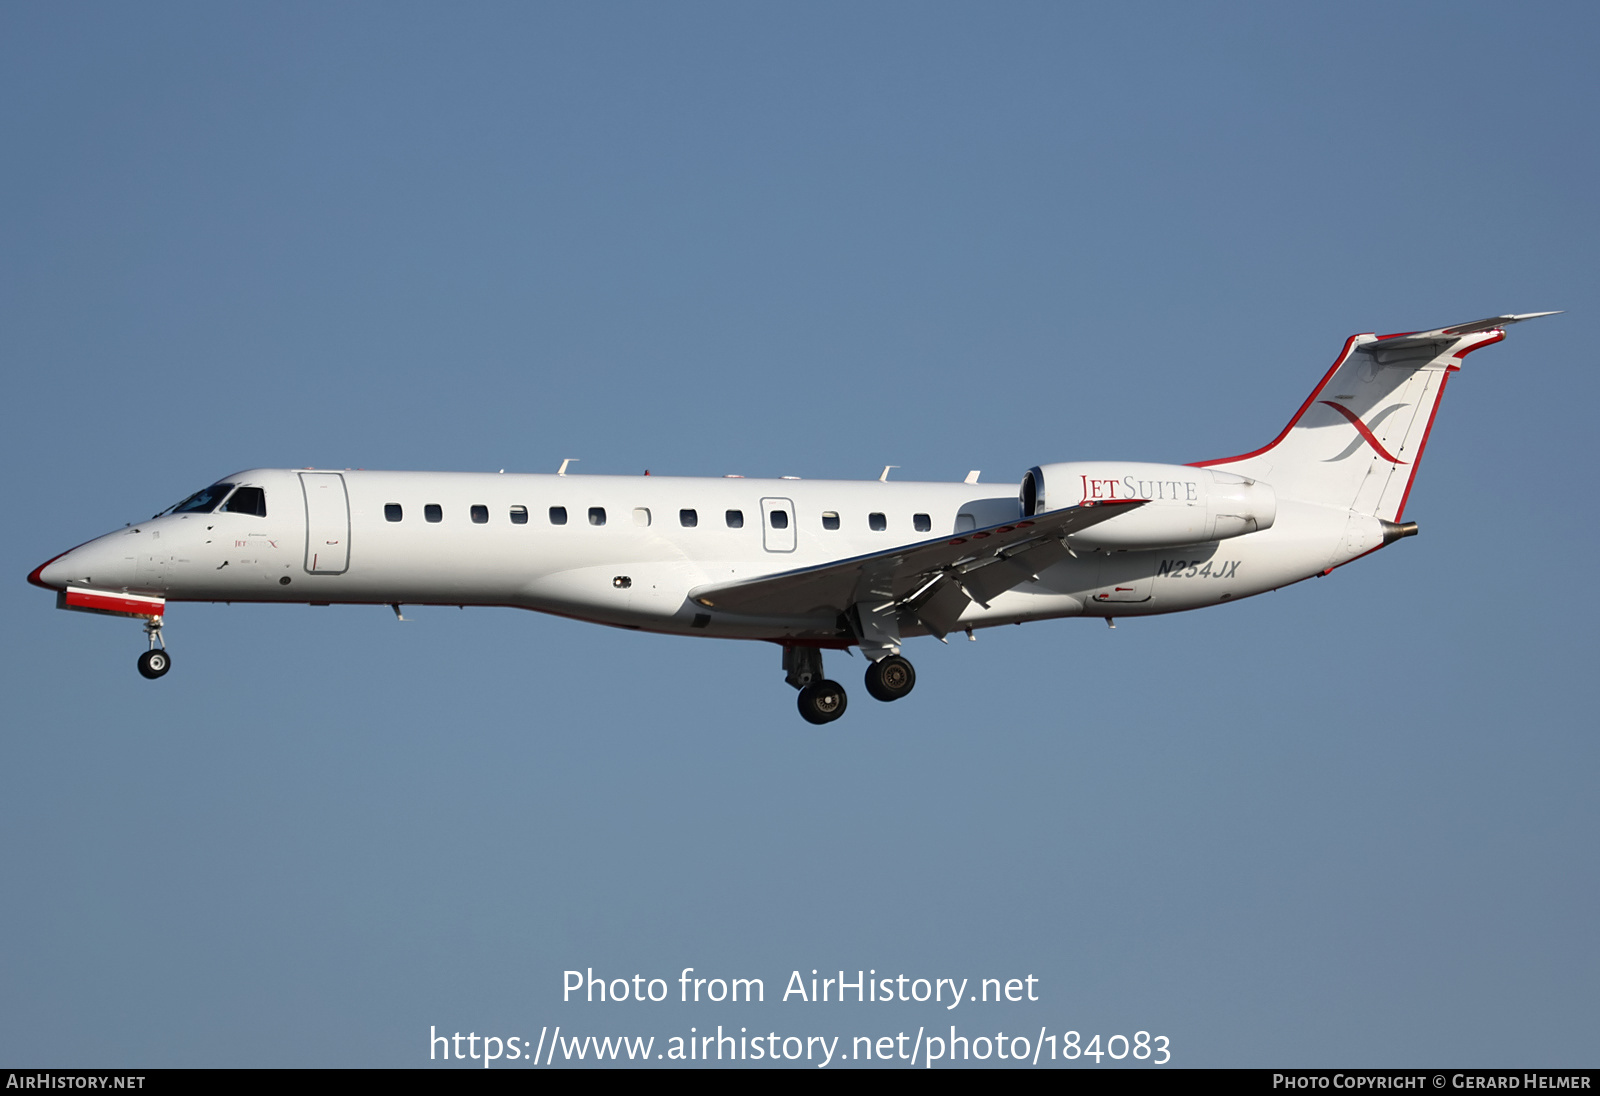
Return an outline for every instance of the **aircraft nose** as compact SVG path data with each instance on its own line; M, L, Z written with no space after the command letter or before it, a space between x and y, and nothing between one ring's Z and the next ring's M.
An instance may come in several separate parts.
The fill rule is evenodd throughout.
M34 569L28 576L28 582L38 587L54 590L64 590L68 571L68 567L63 564L64 558L70 554L70 550L59 554Z
M44 588L59 591L65 590L69 584L94 582L98 584L122 585L126 580L105 547L99 543L107 538L98 538L60 554L40 565L27 576L31 584Z

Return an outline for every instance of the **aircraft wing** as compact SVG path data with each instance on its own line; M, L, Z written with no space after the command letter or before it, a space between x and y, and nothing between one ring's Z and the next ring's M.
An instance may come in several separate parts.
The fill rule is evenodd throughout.
M1143 504L1145 500L1105 500L961 533L897 547L880 552L748 580L698 588L689 594L692 602L723 612L763 616L810 616L835 618L857 604L874 613L894 609L909 616L942 638L971 601L987 606L991 598L1027 580L1069 554L1064 538Z

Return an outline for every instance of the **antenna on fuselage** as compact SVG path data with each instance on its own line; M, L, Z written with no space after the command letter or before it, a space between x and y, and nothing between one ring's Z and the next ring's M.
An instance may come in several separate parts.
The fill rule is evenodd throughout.
M884 468L882 473L879 478L879 482L887 482L889 473L891 469L899 468L901 466L893 465L886 465Z
M963 482L969 485L974 485L978 483L981 470L970 470Z
M557 476L566 476L568 466L572 463L578 462L581 458L565 458L558 469Z

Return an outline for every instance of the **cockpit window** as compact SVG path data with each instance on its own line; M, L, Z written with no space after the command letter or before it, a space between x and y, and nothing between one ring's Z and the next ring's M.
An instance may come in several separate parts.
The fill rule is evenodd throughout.
M231 483L218 483L207 487L183 500L162 514L196 513L210 513L235 485Z
M220 509L232 513L253 515L259 517L267 516L264 493L262 488L246 486L237 489Z

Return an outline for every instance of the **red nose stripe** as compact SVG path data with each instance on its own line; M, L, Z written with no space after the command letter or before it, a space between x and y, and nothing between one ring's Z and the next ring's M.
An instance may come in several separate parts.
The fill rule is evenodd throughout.
M40 576L43 570L68 553L63 552L45 562L31 572L26 579L29 583L44 589L59 589L43 582Z
M41 577L42 571L61 558L90 542L86 541L48 560L32 571L28 577L28 581L32 584L42 588L60 591L62 587L52 586L44 582Z

